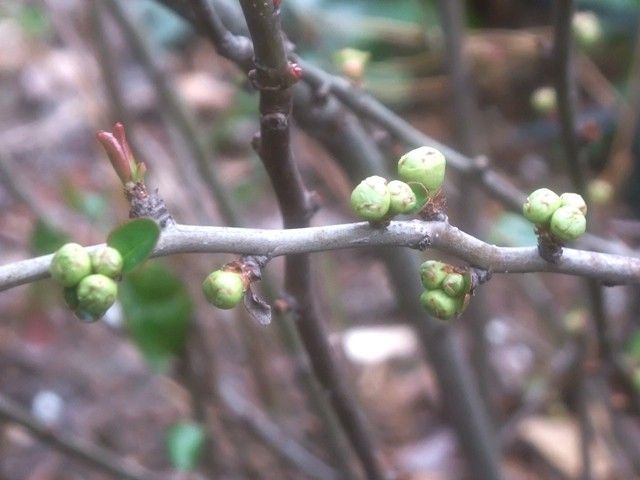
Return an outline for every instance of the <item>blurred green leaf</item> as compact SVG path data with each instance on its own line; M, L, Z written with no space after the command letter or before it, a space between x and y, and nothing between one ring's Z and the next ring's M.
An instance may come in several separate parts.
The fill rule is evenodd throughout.
M167 432L167 448L170 459L175 469L182 471L189 471L195 468L202 453L206 436L204 430L200 425L189 422L181 422L173 425Z
M114 229L109 235L107 240L107 244L119 251L123 258L123 272L128 272L143 262L152 252L158 240L160 234L160 230L158 226L153 220L146 218L140 218L128 222Z
M521 216L513 213L503 213L493 225L489 233L489 241L497 245L519 247L537 245L537 238L534 231L534 226Z
M84 191L78 188L74 182L65 180L62 185L62 195L67 205L72 208L78 211L90 219L95 221L102 217L107 208L107 201L103 195L97 193Z
M182 280L162 264L156 262L148 264L125 277L120 288L120 297L129 333L151 367L157 370L163 370L172 357L183 350L186 341L189 322L193 311L192 301Z
M627 353L632 359L636 364L640 364L640 331L636 331L631 337L628 341L626 348Z
M68 235L64 232L54 227L39 219L34 226L31 235L30 244L31 250L34 255L42 255L52 253L69 241Z
M28 35L34 37L43 37L49 33L51 29L50 23L42 7L35 5L23 5L18 12L17 17L19 23L23 31Z

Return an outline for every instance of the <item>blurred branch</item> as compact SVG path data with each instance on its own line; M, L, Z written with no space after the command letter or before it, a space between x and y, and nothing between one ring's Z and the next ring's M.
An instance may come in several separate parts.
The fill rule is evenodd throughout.
M300 74L298 67L288 61L286 48L280 24L279 8L275 3L240 0L241 5L254 46L254 69L249 72L249 78L260 93L260 135L254 139L254 146L262 161L272 183L282 215L285 228L307 227L315 208L311 195L306 189L292 155L290 143L290 117L292 106L292 95L291 88ZM329 394L339 419L357 454L368 477L373 480L385 478L384 470L379 458L376 446L363 415L348 389L338 363L334 359L325 325L316 308L314 290L311 285L310 260L307 254L299 254L288 257L285 264L285 289L292 298L292 312L298 317L297 326L317 377ZM193 5L202 7L205 3L194 1Z
M230 220L230 224L238 224L238 216L235 209L230 203L224 187L210 165L205 146L197 131L192 118L190 118L181 102L153 58L150 47L137 29L126 10L119 0L107 0L105 4L122 30L127 40L145 71L153 83L165 108L169 111L175 126L185 140L184 144L189 153L196 162L200 174L214 196L218 206L224 217Z
M477 155L480 151L479 118L475 95L474 86L469 76L469 66L465 59L463 52L466 37L465 32L466 15L464 2L460 0L439 0L438 3L444 35L446 54L445 61L453 91L454 137L463 152L469 155ZM481 290L463 314L463 320L469 327L471 349L470 356L471 363L476 373L476 384L480 393L479 402L483 401L488 418L485 438L477 438L473 440L473 445L468 447L473 470L480 478L495 479L501 476L498 458L498 444L489 419L493 416L493 400L495 393L492 389L493 376L488 358L485 328L488 320L484 294ZM460 180L459 187L465 194L460 196L459 203L461 214L460 225L474 235L481 235L483 222L478 212L483 210L484 199L472 177L463 176Z
M342 478L334 469L308 451L302 446L289 437L273 423L254 405L247 400L245 396L223 384L220 388L220 395L227 409L243 423L253 435L257 437L265 446L276 453L291 465L310 477L321 480L336 480Z
M149 472L141 466L126 465L124 461L111 452L91 443L53 430L33 417L19 405L4 395L0 394L0 418L16 423L24 427L34 436L46 444L76 459L84 462L99 470L111 475L115 478L129 480L158 480L160 476Z
M575 7L573 0L558 0L555 4L555 18L553 52L554 72L554 83L557 94L558 113L566 166L574 187L578 193L584 196L586 191L584 169L581 163L578 139L575 133L575 102L577 93L575 88L574 73L575 67L572 54L572 21Z
M609 254L564 248L561 260L555 264L549 264L538 255L537 247L499 247L484 242L444 222L392 221L385 229L373 228L366 222L318 227L295 228L282 230L176 225L165 228L152 256L156 257L182 253L229 253L245 255L265 255L271 257L302 254L341 249L381 247L407 247L417 249L432 248L449 254L473 266L495 273L517 273L550 272L590 277L611 285L640 283L640 259ZM0 266L0 291L47 277L51 254Z

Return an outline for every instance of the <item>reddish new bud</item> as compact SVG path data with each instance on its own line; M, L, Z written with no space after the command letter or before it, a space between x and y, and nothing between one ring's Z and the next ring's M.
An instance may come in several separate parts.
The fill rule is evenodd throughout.
M302 67L298 64L290 61L289 65L288 70L290 77L296 81L300 80L302 77L303 71Z
M98 140L102 145L106 152L114 169L124 185L129 182L142 182L146 169L142 163L137 163L135 160L127 140L123 124L119 122L113 126L113 132L99 131L96 136Z

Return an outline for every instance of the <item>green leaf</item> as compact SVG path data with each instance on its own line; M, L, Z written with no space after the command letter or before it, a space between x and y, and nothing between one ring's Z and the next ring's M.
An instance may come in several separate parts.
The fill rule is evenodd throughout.
M537 238L534 231L533 225L520 215L508 212L501 215L493 224L488 235L489 241L498 245L516 247L537 245Z
M640 364L640 331L637 331L632 334L627 342L626 347L626 352L627 354L635 364Z
M416 205L411 213L416 213L423 209L429 198L429 193L423 184L418 182L409 182L408 184L414 193L416 197Z
M69 241L68 235L64 232L50 225L42 220L38 220L34 226L31 235L30 243L32 252L36 255L40 255L52 253Z
M186 342L188 326L193 310L192 301L182 280L170 270L157 262L152 262L124 277L120 287L120 298L126 320L127 328L131 337L143 354L148 364L156 370L163 370L174 356L183 351Z
M153 220L146 218L140 218L128 222L118 227L111 232L107 240L107 244L119 251L123 258L123 272L128 272L143 262L152 252L158 240L160 234L160 230L157 224Z
M190 422L180 422L173 425L167 432L167 448L170 459L175 469L182 471L189 471L195 468L202 453L206 437L203 427L198 424Z
M51 29L50 22L43 8L35 5L23 5L17 13L17 19L21 27L26 34L31 37L40 38L44 37L50 33Z

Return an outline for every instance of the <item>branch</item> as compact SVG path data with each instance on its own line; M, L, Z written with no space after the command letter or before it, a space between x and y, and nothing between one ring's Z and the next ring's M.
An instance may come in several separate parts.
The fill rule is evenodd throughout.
M553 51L554 71L554 82L557 95L557 101L560 127L566 165L574 187L581 195L585 196L586 187L583 169L580 163L580 155L578 142L575 132L575 105L576 91L573 79L574 67L572 59L572 20L574 12L574 0L558 0L556 4Z
M363 90L353 85L346 79L333 75L294 55L289 56L302 67L302 80L317 91L331 93L347 107L359 116L370 121L383 128L396 139L413 148L425 145L439 149L447 158L448 164L451 168L471 178L473 182L478 182L487 193L511 211L521 214L522 205L527 195L520 190L502 175L491 168L491 158L473 158L441 143L420 131ZM622 242L603 238L593 234L585 234L577 243L582 247L617 254L634 254L634 251ZM204 34L211 38L215 38L211 32L212 25L201 19L199 22L183 2L176 0L156 0L195 25ZM216 46L220 54L232 60L224 51ZM218 28L223 27L220 21Z
M308 227L310 218L315 210L311 194L307 191L292 155L290 143L290 118L293 101L291 86L299 78L300 72L297 66L289 62L280 22L279 2L257 2L250 0L239 0L253 41L254 57L254 69L249 72L249 78L260 93L260 134L254 140L254 146L262 161L269 176L276 195L285 228ZM338 417L362 464L368 478L375 480L385 478L384 469L379 457L379 453L362 413L349 391L339 365L334 358L326 327L316 307L314 289L311 282L310 259L305 253L287 257L285 265L285 289L293 300L292 312L297 319L296 323L314 371L327 392Z
M290 437L275 424L270 421L257 407L249 402L244 395L223 383L220 389L220 395L225 405L255 437L259 439L265 447L274 452L288 463L309 477L321 480L336 480L340 478L339 473Z
M55 431L35 419L19 405L12 400L0 394L0 418L21 425L43 442L69 455L119 479L132 480L156 480L161 477L149 472L141 466L125 465L122 460L112 453L98 446L79 439L70 437Z
M561 260L555 264L550 264L538 256L537 247L500 247L486 243L444 222L424 222L415 221L394 221L385 229L372 228L368 223L357 223L282 230L178 225L165 227L152 256L156 257L185 253L231 253L241 255L265 255L271 257L301 254L343 249L392 246L419 249L432 248L451 255L471 265L495 273L518 273L551 272L593 278L607 285L640 284L640 258L565 248ZM47 255L0 266L0 291L48 277L48 270L52 255ZM99 245L86 248L94 249Z

